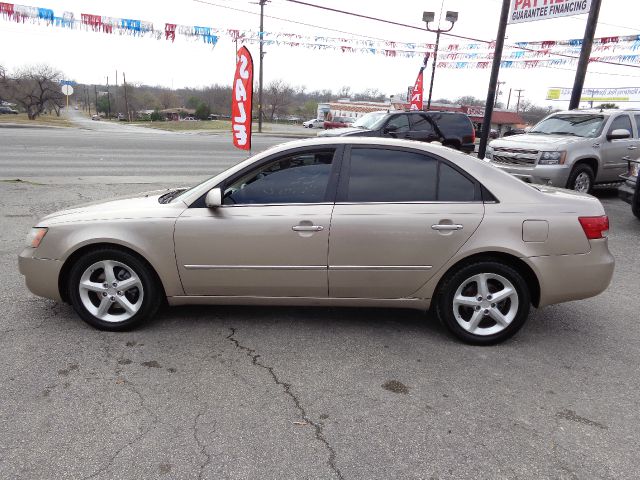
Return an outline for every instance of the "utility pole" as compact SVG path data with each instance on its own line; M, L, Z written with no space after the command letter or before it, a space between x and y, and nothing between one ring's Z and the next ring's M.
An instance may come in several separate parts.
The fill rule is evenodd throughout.
M507 82L503 81L498 81L497 84L497 89L495 97L494 106L494 108L496 108L499 96L500 96L501 92L500 87L501 89L501 85L503 85Z
M91 105L89 99L88 87L85 84L85 97L86 101L85 102L88 109L89 116L91 116Z
M258 132L262 134L263 110L263 59L264 55L263 46L263 39L264 29L263 31L264 6L267 0L259 0L260 8L260 17L259 40L260 43L259 48L259 70L260 68L259 74L258 115Z
M118 72L116 69L115 74L115 83L114 102L114 108L116 111L116 113L119 113L118 110L117 96L118 90Z
M110 102L109 83L109 78L107 75L106 80L107 95L108 105L108 117L110 120L111 116L111 107Z
M491 121L493 110L493 105L495 100L496 88L501 60L511 0L503 0L502 3L499 25L496 37L496 41L492 67L487 95L486 100L485 109L478 154L478 159L484 159L485 155L488 138L491 127Z
M124 71L123 74L123 84L125 100L125 106L127 114L128 121L131 122L131 118L128 105L127 89L126 84L126 77Z
M510 88L507 102L506 107L507 111L509 108L510 104L510 100L512 92L512 88Z
M95 104L96 115L97 114L99 114L98 107L97 89L97 87L94 83Z
M521 95L524 90L525 89L517 89L515 90L518 94L517 101L516 110L517 114L519 111L519 107L520 103Z
M570 110L578 108L581 96L590 56L601 4L601 0L592 0L586 26L576 73L569 106Z

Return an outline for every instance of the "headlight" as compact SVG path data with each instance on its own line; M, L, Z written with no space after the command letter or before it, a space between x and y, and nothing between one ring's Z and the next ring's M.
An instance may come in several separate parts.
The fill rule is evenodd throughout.
M565 160L566 155L566 151L555 151L551 152L546 151L541 153L541 155L538 164L543 165L554 165L563 164Z
M46 234L48 230L47 228L36 228L32 228L27 236L26 243L27 246L33 248L38 248L42 240Z

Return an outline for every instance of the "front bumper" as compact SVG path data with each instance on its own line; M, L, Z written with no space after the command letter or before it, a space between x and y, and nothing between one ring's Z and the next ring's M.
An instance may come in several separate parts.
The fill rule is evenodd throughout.
M603 292L609 285L614 271L615 261L608 248L607 238L606 239L590 240L591 250L585 254L561 255L533 257L527 258L537 272L540 282L540 300L539 307L564 302L583 299L595 296Z
M636 186L630 181L626 181L618 187L618 197L627 203L632 205Z
M26 286L33 294L58 301L62 301L58 286L59 275L62 268L62 262L58 260L42 259L35 257L36 249L27 247L20 254L18 260L19 271L25 278Z
M534 165L530 166L508 165L492 161L493 165L510 174L528 183L541 184L565 188L569 177L570 169L564 165Z

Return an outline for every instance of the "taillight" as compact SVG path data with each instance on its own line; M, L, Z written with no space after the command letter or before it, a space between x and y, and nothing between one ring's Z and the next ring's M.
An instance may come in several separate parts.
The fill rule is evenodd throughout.
M589 217L579 217L578 219L583 229L587 239L598 239L606 237L609 229L609 221L608 216L604 215L605 216Z
M476 133L475 128L472 128L471 143L475 143L476 137Z

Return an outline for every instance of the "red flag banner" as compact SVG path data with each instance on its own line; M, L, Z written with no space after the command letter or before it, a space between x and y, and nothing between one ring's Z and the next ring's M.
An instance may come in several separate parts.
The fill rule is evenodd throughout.
M423 74L424 68L425 67L421 68L411 93L410 104L410 110L422 110L423 104Z
M234 146L240 149L247 150L251 149L252 96L253 96L253 63L251 55L248 49L244 46L237 51L237 62L233 85L232 108L232 124L233 140Z

